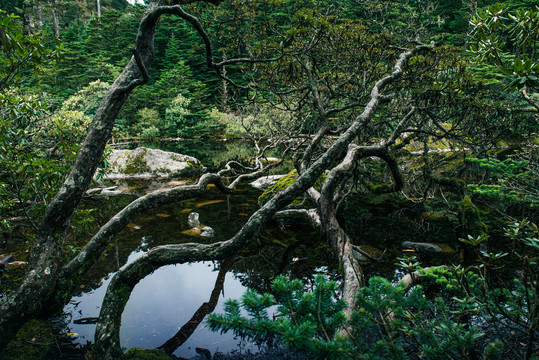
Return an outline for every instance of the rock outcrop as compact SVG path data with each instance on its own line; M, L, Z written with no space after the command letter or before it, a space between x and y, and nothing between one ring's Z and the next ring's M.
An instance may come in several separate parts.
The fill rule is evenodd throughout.
M115 179L136 178L140 179L151 178L178 178L191 176L203 173L206 169L197 158L189 156L161 150L140 147L133 150L113 150L109 158L109 171L105 176L106 179Z

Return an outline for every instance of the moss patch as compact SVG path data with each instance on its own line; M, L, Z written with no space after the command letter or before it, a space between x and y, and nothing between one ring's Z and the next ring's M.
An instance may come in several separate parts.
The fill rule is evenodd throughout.
M32 319L25 324L18 332L16 336L0 354L2 359L7 360L39 360L52 359L56 358L56 342L55 335L51 326L42 320Z
M140 153L133 157L126 157L126 163L125 167L121 172L125 174L134 174L141 173L150 172L151 170L146 161L145 158L147 151L148 150L144 149Z
M471 200L470 196L466 196L460 203L459 205L461 212L462 222L465 226L466 233L475 236L488 233L488 228L481 218L481 214L479 210L475 204Z
M258 199L259 206L262 206L268 201L277 193L288 188L291 184L295 182L298 177L298 174L296 170L293 170L281 178L274 184L269 187L262 193Z

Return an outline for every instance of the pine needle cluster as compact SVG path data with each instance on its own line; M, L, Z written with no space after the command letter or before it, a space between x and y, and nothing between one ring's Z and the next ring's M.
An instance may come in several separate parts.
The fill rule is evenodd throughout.
M361 289L358 295L358 309L349 320L343 312L347 304L337 298L339 284L320 275L315 278L313 289L309 291L301 280L280 276L271 283L274 294L259 294L251 289L242 297L241 304L236 300L227 300L224 314L211 314L208 320L210 328L215 331L232 331L238 336L261 342L277 343L297 352L301 352L320 359L355 359L468 358L471 351L483 335L478 329L458 322L458 316L447 306L441 297L430 301L423 293L423 288L419 285L408 291L403 283L395 285L383 277L372 277L368 285ZM493 354L497 348L493 343L487 354Z

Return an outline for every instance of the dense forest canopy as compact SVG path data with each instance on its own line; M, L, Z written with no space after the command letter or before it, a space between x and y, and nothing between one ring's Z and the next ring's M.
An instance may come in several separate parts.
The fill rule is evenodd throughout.
M272 296L247 293L243 305L252 318L240 318L240 305L231 303L225 316L213 316L211 326L249 337L281 336L282 345L323 358L367 358L371 356L405 358L409 350L419 357L485 358L496 355L532 358L538 354L537 263L538 148L539 80L539 9L534 1L455 1L205 0L150 1L134 4L122 0L0 1L0 239L3 243L27 241L30 252L24 277L10 280L0 303L0 346L5 346L27 320L54 314L69 300L85 272L97 261L117 233L144 211L204 194L209 184L233 195L239 182L255 179L287 163L289 173L260 196L259 207L232 238L214 243L172 244L153 248L114 276L103 302L93 350L100 358L120 358L119 322L130 293L138 281L163 265L206 260L222 261L250 245L274 217L301 218L323 233L339 265L341 284L317 277L314 295L303 296L304 283L282 277L275 279ZM140 196L98 229L93 228L90 211L78 208L89 186L106 173L110 143L118 140L242 137L254 142L252 158L229 161L189 184ZM412 258L399 259L408 276L398 287L381 278L366 279L357 256L362 240L347 215L362 211L364 198L386 204L390 196L426 207L443 204L437 213L455 221L455 237L462 239L463 265L423 268ZM486 336L472 323L476 315L486 324L510 326L520 334L508 341ZM424 298L419 282L434 280L460 307ZM497 270L511 262L523 265L513 276L511 293L501 290L506 283ZM279 301L284 320L270 321L264 309ZM372 324L383 324L376 346L366 346ZM269 148L281 151L278 163L264 162ZM76 249L69 238L86 233L84 245ZM414 321L430 325L415 330ZM383 305L372 299L392 298Z

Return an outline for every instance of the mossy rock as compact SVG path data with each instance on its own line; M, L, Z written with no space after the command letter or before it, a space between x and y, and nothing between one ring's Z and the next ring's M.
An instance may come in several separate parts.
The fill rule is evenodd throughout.
M440 211L429 211L425 212L420 215L420 219L430 221L448 221L457 225L459 221L458 214L452 211L448 210L442 210Z
M156 149L141 147L131 150L113 150L109 157L110 165L106 176L111 179L118 178L142 178L163 177L167 178L174 177L186 177L199 174L205 172L206 168L203 167L199 160L190 156Z
M131 360L170 360L171 358L161 349L146 349L135 347L133 347L125 354L124 359Z
M56 343L55 334L51 326L42 320L32 319L23 325L14 338L0 354L0 357L5 360L47 360L57 358Z
M122 171L122 173L127 174L132 174L150 172L151 170L146 161L145 158L147 151L146 149L142 149L136 156L132 157L127 157L125 167Z
M260 196L258 200L259 205L262 206L268 201L277 193L288 188L291 184L295 182L299 175L296 170L293 170L287 174L279 179L276 183L267 188Z

